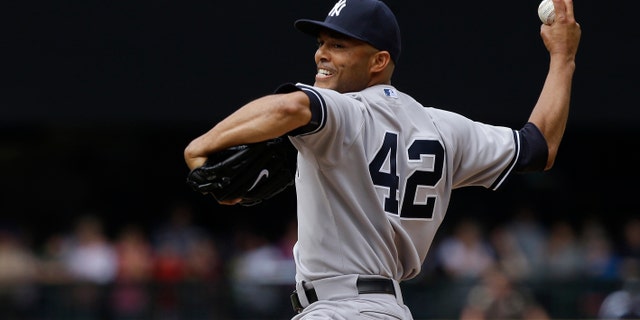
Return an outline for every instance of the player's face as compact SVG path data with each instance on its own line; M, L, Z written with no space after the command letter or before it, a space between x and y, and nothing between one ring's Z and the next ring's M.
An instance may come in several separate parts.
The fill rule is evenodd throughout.
M317 67L317 72L315 78L315 86L323 88L332 89L342 93L359 91L364 89L370 85L372 78L370 70L370 64L375 53L378 51L370 45L362 41L333 33L324 32L320 32L318 36L318 48L315 54L315 60Z

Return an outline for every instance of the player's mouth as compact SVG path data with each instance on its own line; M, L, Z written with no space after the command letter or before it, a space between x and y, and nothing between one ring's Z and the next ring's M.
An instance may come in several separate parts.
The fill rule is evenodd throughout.
M327 78L332 76L333 74L333 72L332 71L325 69L321 68L317 70L316 78Z

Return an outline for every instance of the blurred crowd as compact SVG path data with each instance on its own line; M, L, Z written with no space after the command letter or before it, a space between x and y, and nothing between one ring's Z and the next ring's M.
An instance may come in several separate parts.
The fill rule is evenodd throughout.
M580 311L580 317L606 319L640 318L640 291L633 285L640 276L640 218L630 217L620 225L612 227L619 237L615 237L599 217L586 217L578 222L559 218L543 224L531 208L523 206L511 219L487 228L475 217L464 217L458 220L451 229L438 240L427 261L424 275L443 275L450 279L469 280L472 285L467 293L460 312L460 319L551 319L550 308L544 305L559 304L563 301L548 302L552 299L563 299L562 287L577 283L601 283L611 286L611 290L587 292L588 285L581 286L583 291L577 299L583 301L564 301ZM614 297L622 290L630 296ZM429 265L430 258L434 263Z
M184 315L184 303L190 303L192 315L184 319L221 319L221 312L237 318L286 318L291 315L286 294L293 286L295 274L292 249L297 237L296 221L288 221L286 231L273 239L247 228L236 228L223 238L193 222L193 213L189 206L176 206L163 224L148 230L136 225L124 225L112 235L107 234L100 216L87 214L70 221L69 232L51 235L37 247L21 231L0 226L0 315L4 319L54 319L46 314L61 314L67 308L84 319L102 318L117 319L181 319ZM528 285L540 281L602 280L620 284L619 288L592 298L585 307L592 318L613 319L640 316L640 287L636 282L640 273L640 217L631 217L614 228L620 238L613 237L612 230L592 216L577 222L560 219L543 224L531 208L523 208L508 220L492 226L484 225L478 217L466 216L456 220L436 238L420 276L410 284L428 287L433 278L472 283L460 304L459 319L544 319L552 316L541 297ZM108 287L108 291L94 289ZM62 286L66 290L54 291ZM187 302L180 297L189 296Z

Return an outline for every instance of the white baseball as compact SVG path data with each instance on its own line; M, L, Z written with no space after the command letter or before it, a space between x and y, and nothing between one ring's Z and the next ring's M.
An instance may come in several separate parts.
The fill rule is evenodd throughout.
M555 18L555 11L554 6L552 0L542 0L538 8L538 14L540 19L543 23L548 25L552 24Z

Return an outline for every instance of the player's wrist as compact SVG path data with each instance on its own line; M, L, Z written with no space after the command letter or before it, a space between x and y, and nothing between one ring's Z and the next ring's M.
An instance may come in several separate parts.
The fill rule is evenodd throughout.
M574 58L570 56L555 56L550 60L550 64L549 68L550 72L563 73L567 74L572 75L576 67L576 63Z

